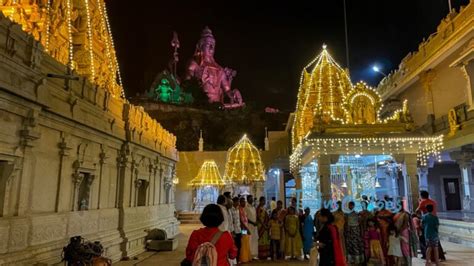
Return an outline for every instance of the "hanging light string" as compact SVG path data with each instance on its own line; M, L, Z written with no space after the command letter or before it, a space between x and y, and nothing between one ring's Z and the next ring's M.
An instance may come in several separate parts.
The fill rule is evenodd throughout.
M74 57L73 50L73 45L72 26L72 5L71 0L66 0L66 18L67 22L68 38L68 45L69 51L68 55L69 55L67 64L68 68L68 69L71 73L74 69L73 61Z
M46 15L45 34L45 51L48 52L49 52L50 37L51 17L51 0L47 0L46 5Z
M112 58L111 58L115 66L115 75L117 76L119 85L121 90L121 97L125 99L125 95L123 87L122 79L118 62L116 54L116 50L115 47L112 33L108 18L107 9L105 5L105 1L102 1L103 7L102 5L103 12L105 16L105 20L107 28L108 34L108 38L110 39L110 43L113 51L114 51Z
M89 4L89 0L84 0L85 9L86 9L87 30L88 46L90 65L90 76L91 82L95 82L95 72L94 55L93 42L93 38L91 22L91 18Z

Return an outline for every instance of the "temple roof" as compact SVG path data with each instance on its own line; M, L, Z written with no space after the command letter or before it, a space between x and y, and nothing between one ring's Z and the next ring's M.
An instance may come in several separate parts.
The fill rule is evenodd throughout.
M225 185L225 181L223 180L221 176L217 165L215 161L213 160L206 160L202 165L196 177L191 180L189 184L196 187L209 186L216 186L220 187Z
M255 182L261 182L265 181L264 167L261 159L260 152L252 143L248 137L245 134L237 143L228 150L227 156L227 160L225 168L224 179L239 184L247 184Z
M392 117L381 120L379 114L383 104L379 93L362 81L353 85L346 70L342 69L331 56L324 45L322 52L303 69L299 89L295 114L295 118L292 129L292 147L296 147L301 141L311 135L330 134L338 133L345 134L349 132L368 135L376 133L396 132L401 133L412 130L412 120L405 102L403 108L395 112Z
M346 116L343 104L346 96L352 88L352 84L348 73L338 65L329 53L325 45L323 45L323 49L320 54L309 63L303 70L301 75L296 110L295 125L300 126L296 130L294 137L298 139L303 137L311 128L313 124L313 115L317 110L323 114L325 120L331 120L346 121Z

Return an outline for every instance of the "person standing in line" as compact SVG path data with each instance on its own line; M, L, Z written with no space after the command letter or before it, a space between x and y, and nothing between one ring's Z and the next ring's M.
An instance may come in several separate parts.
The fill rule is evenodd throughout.
M249 226L248 224L250 235L250 249L252 257L254 260L258 260L258 238L257 219L256 210L254 206L253 205L253 196L248 194L247 199L247 203L245 209L248 221Z
M397 229L396 228L392 223L389 227L389 237L388 244L389 242L388 251L388 258L387 256L388 265L402 265L400 260L404 257L403 256L401 248L401 238L402 238L398 233Z
M239 262L242 263L250 262L251 260L250 243L250 233L248 221L245 210L246 205L246 201L244 197L239 198L239 213L240 217L241 233L241 248L239 254Z
M400 265L412 265L412 257L416 257L418 248L417 241L418 238L413 226L412 221L410 214L404 208L401 204L401 210L393 216L394 226L396 227L398 235L400 236L400 245L403 256L400 259Z
M225 231L221 231L217 228L224 220L221 208L215 204L208 204L204 209L200 217L200 221L205 227L193 231L188 241L186 249L186 257L185 262L181 265L187 265L194 262L196 252L201 244L215 240L215 246L217 258L214 258L219 266L228 266L229 262L228 259L234 259L237 255L237 249L229 232Z
M433 259L437 266L439 265L439 252L438 248L439 244L439 236L438 234L439 220L437 216L433 215L433 211L434 209L433 205L427 204L426 209L427 213L423 216L422 221L423 229L425 238L425 242L427 247L426 256L426 265L431 265ZM432 252L434 255L434 260L432 257Z
M426 205L432 205L433 207L432 215L437 216L437 202L429 197L429 192L427 191L422 190L421 192L420 190L420 198L418 208L417 207L416 211L421 211L419 212L423 215L427 213ZM438 243L439 254L439 258L441 261L445 261L446 259L441 243ZM427 254L422 253L423 257Z
M238 250L238 254L240 254L241 244L241 236L242 238L241 229L240 219L239 204L239 198L237 197L232 198L233 206L229 209L231 216L230 216L233 226L233 236L235 244Z
M226 199L226 207L228 211L229 219L229 231L232 232L234 231L232 218L231 216L230 209L231 209L233 205L233 201L231 196L231 192L227 191L223 193L223 194Z
M256 209L257 219L257 226L259 239L258 240L258 257L261 259L270 259L270 249L269 226L269 218L268 213L265 207L265 197L259 197L259 203Z
M358 265L364 262L364 244L361 231L360 220L359 215L354 211L355 203L352 201L348 203L349 213L345 215L345 227L344 231L346 244L345 242L347 257L347 262L352 265Z
M310 251L313 245L314 228L314 224L313 219L310 213L310 208L306 207L304 210L303 223L302 228L303 226L303 249L304 259L309 259Z
M280 238L280 254L284 254L285 250L285 231L284 226L285 218L287 214L287 209L284 209L283 206L283 202L280 200L278 200L277 203L277 208L275 209L277 212L277 216L280 223L282 224Z
M384 255L385 259L388 255L388 237L389 235L388 228L393 221L392 219L393 213L387 209L386 208L386 202L388 201L381 200L378 205L381 205L381 210L378 210L375 215L380 229L381 238L381 242L382 248Z
M278 218L278 214L277 210L273 210L271 214L271 218L269 222L270 232L270 253L273 260L275 260L281 258L280 245L280 244L282 225L281 221Z
M276 209L277 205L276 198L274 197L271 198L270 206L270 210L271 212Z
M224 218L223 222L219 225L219 230L222 231L226 231L231 232L230 228L229 227L229 213L227 209L227 202L226 198L222 195L219 195L217 201L217 205L220 207L223 214L223 218Z
M345 220L345 215L343 211L342 210L342 203L341 201L337 201L337 205L338 207L336 211L334 213L333 211L334 220L334 224L337 228L338 229L338 233L344 254L346 253L345 240L344 236Z
M334 217L330 210L325 208L321 208L318 217L321 226L317 238L317 246L319 253L319 266L345 266L346 264L344 253L342 249L342 244L339 239L337 226L333 225Z
M300 233L300 219L297 215L294 207L289 207L287 216L285 217L285 221L284 225L285 229L285 253L286 259L292 258L295 259L302 259L302 241Z

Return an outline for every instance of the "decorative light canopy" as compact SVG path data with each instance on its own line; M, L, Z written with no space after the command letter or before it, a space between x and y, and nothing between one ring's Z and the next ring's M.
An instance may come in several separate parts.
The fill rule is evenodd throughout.
M237 143L228 150L227 156L227 160L225 168L224 178L226 181L238 184L250 184L254 182L261 182L265 181L264 167L261 158L259 150L254 146L248 137L245 134Z
M202 165L196 177L190 181L189 185L196 187L212 186L221 187L225 185L225 181L222 178L219 172L218 166L214 160L206 160Z
M104 0L60 0L26 1L12 0L1 6L0 10L4 15L20 25L22 29L33 36L35 40L41 43L47 53L67 67L69 72L76 71L81 75L86 76L91 82L108 91L114 97L125 97L113 40Z

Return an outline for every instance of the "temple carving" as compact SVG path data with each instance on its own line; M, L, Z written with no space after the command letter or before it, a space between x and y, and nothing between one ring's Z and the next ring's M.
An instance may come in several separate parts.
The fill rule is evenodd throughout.
M2 0L0 9L6 17L21 25L22 29L33 36L35 40L39 41L47 53L60 62L66 65L68 73L76 73L86 77L90 82L107 91L114 97L124 97L124 93L118 64L104 0L66 0L62 1L42 0Z

